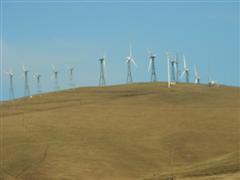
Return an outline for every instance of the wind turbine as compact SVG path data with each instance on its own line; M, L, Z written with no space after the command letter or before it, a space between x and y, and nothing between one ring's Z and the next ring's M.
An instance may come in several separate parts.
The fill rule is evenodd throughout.
M105 55L99 59L100 65L100 69L99 82L99 86L105 86L106 85L105 74L106 59Z
M73 81L73 75L74 67L71 66L71 67L67 65L66 66L66 67L69 72L69 85L70 87L74 87L75 85Z
M156 82L157 80L156 72L155 67L155 61L156 55L153 55L148 49L149 60L148 73L151 69L151 82Z
M200 84L200 76L197 70L197 68L195 64L194 67L194 74L195 80L195 84Z
M133 81L131 67L131 63L133 63L135 67L137 66L133 58L132 57L132 48L130 43L129 48L129 52L130 50L129 55L126 59L127 67L127 83L132 83Z
M10 84L9 93L9 100L13 100L15 98L14 94L13 81L13 77L14 75L12 71L10 70L6 72L5 72L9 77L9 86Z
M187 83L189 83L189 70L187 66L185 57L183 54L183 67L184 65L183 69L184 67L182 74L181 73L181 78L185 75L186 84Z
M170 71L170 53L166 52L167 62L167 69L168 83L168 88L172 87L171 86L171 82Z
M28 79L28 75L29 71L26 69L24 65L22 65L22 69L24 73L24 96L30 96L30 91Z
M177 57L175 56L170 56L171 71L171 80L172 82L176 82L176 78L177 80L176 75L176 71L175 73L176 68L177 60L176 62Z
M54 79L54 90L59 90L60 88L58 82L58 72L55 67L56 66L52 65L53 75L52 74L51 79Z
M176 74L175 75L176 79L175 79L177 83L179 80L179 56L177 52L175 58L175 62Z
M37 88L36 88L38 93L41 93L41 86L40 82L41 74L38 73L34 73L33 77L36 78L37 82Z

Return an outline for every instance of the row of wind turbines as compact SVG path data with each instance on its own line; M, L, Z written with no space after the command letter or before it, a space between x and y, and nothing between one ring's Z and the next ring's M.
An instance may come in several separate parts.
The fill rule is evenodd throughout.
M185 82L188 83L190 82L189 77L190 76L189 69L186 62L185 56L183 54L183 70L181 74L180 75L179 64L180 64L178 55L173 55L168 52L166 54L167 59L168 77L168 85L169 87L174 84L175 84L179 81L179 77L181 80L185 75ZM157 75L155 65L156 57L158 57L149 50L148 51L148 70L151 74L150 81L152 82L156 82L157 80ZM132 65L136 67L137 67L137 65L133 58L132 53L132 48L130 43L129 50L129 56L126 57L127 71L127 76L126 83L131 83L133 82L132 69ZM106 59L105 55L99 59L100 63L100 71L99 86L103 86L106 85L105 73ZM200 84L200 80L201 78L196 66L195 64L194 66L194 81L196 84Z
M190 77L190 71L187 65L185 55L182 56L183 65L183 69L184 70L180 71L180 62L178 54L174 55L168 52L166 54L167 63L168 81L168 86L169 88L176 83L185 76L185 82L188 83L190 82L189 75ZM129 56L127 56L125 61L127 65L127 73L126 84L133 83L132 65L136 67L138 66L133 58L132 51L132 47L130 43L129 48ZM157 82L157 74L155 65L157 56L148 50L148 71L151 75L150 80L152 82ZM106 56L104 55L103 57L99 58L100 66L99 82L99 86L105 86L106 84L105 67L106 69ZM29 71L23 64L22 67L24 78L24 97L31 97L30 89L29 84ZM9 76L9 100L15 99L14 90L13 80L14 74L12 70L10 70L5 73ZM56 91L60 89L58 81L58 71L54 65L52 65L52 69L53 73L51 77L54 81L54 90ZM74 67L69 67L71 66L66 65L67 71L68 69L69 87L72 88L75 86L73 79ZM42 75L39 73L34 73L33 78L37 79L36 80L36 89L38 94L42 93L41 86L41 79ZM196 66L194 64L194 83L199 84L201 78ZM216 81L209 80L209 86L213 86L216 85Z
M24 66L26 65L22 65L22 69L24 77L24 96L27 97L32 97L30 92L29 79L29 70ZM9 77L9 100L11 100L15 99L15 97L13 81L14 74L12 70L8 70L10 71L5 72ZM52 69L53 73L51 77L54 81L54 89L55 91L60 90L60 87L58 81L58 71L54 65L52 65ZM38 72L33 74L33 78L37 79L36 80L36 90L38 94L40 94L42 93L41 84L41 79L42 75ZM69 72L69 85L72 89L75 85L73 81L73 75L74 67L69 67L71 66L66 65L66 67Z

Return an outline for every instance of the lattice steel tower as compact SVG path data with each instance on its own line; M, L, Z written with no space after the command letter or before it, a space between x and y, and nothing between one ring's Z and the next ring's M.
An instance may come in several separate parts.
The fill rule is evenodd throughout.
M60 88L59 89L58 78L58 71L54 71L54 88L55 90L59 90Z
M105 86L106 85L105 74L105 56L103 56L103 57L99 59L100 65L100 69L99 82L99 86Z
M58 72L55 67L56 66L52 65L53 72L53 76L52 77L54 80L54 90L56 90L56 91L60 89L58 81Z
M35 73L33 77L36 78L37 82L37 88L36 88L38 93L39 93L43 92L41 90L41 85L40 81L41 75L38 73L36 73L36 75Z
M172 82L176 82L176 71L175 73L176 67L176 57L172 56L171 59L170 64L171 62L171 80Z
M178 53L176 53L176 57L175 61L177 62L175 62L176 68L176 77L175 75L176 79L176 82L180 81L179 80L179 57Z
M69 72L69 85L70 87L74 87L75 86L73 78L73 75L74 67L69 67L71 66L66 65L66 67Z
M127 83L132 83L133 81L131 69L131 59L128 59L127 62Z
M157 81L157 77L155 67L155 61L156 55L154 55L150 54L150 55L149 59L150 57L149 62L149 68L151 68L151 82L156 82Z
M13 75L12 71L5 72L7 73L5 74L9 75L9 100L13 100L15 97L14 93L13 80Z
M24 73L24 96L30 96L30 91L28 79L28 75L29 71L26 69L24 65L22 66Z

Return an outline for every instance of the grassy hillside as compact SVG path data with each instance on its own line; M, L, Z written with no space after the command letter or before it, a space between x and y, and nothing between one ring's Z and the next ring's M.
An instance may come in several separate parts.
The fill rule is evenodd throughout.
M73 179L96 180L168 179L172 176L184 179L229 179L240 178L239 171L239 144L240 136L239 125L240 99L239 88L229 87L223 87L209 88L203 85L191 85L181 84L169 89L162 83L147 83L97 88L82 88L36 96L30 99L21 99L11 102L4 103L0 106L1 120L0 134L1 138L0 171L0 179L41 180L68 180Z

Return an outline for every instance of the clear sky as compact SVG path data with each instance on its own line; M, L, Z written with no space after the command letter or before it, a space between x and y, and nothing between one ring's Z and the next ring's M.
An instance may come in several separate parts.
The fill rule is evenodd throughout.
M53 82L50 78L52 74L51 64L54 64L59 71L59 82L62 89L67 88L68 84L67 72L65 64L75 67L75 82L77 86L98 86L99 66L98 58L105 53L107 58L106 70L108 85L126 83L126 68L125 59L129 52L128 46L131 40L133 51L133 55L138 67L133 69L133 81L138 82L149 81L150 75L147 70L147 48L157 54L156 61L158 80L167 81L167 68L165 53L167 51L174 53L184 54L190 70L190 80L193 81L193 65L196 64L200 73L202 82L207 83L208 76L222 84L239 86L239 1L212 2L204 1L200 2L178 1L165 2L155 1L103 1L99 2L63 1L20 1L4 0L2 4L1 12L2 52L2 67L1 71L2 87L1 99L7 99L9 95L9 78L3 72L10 69L14 71L14 88L16 97L23 96L24 92L24 80L21 67L23 63L30 70L30 88L32 94L36 93L36 81L32 76L34 72L42 73L42 91L53 91Z

